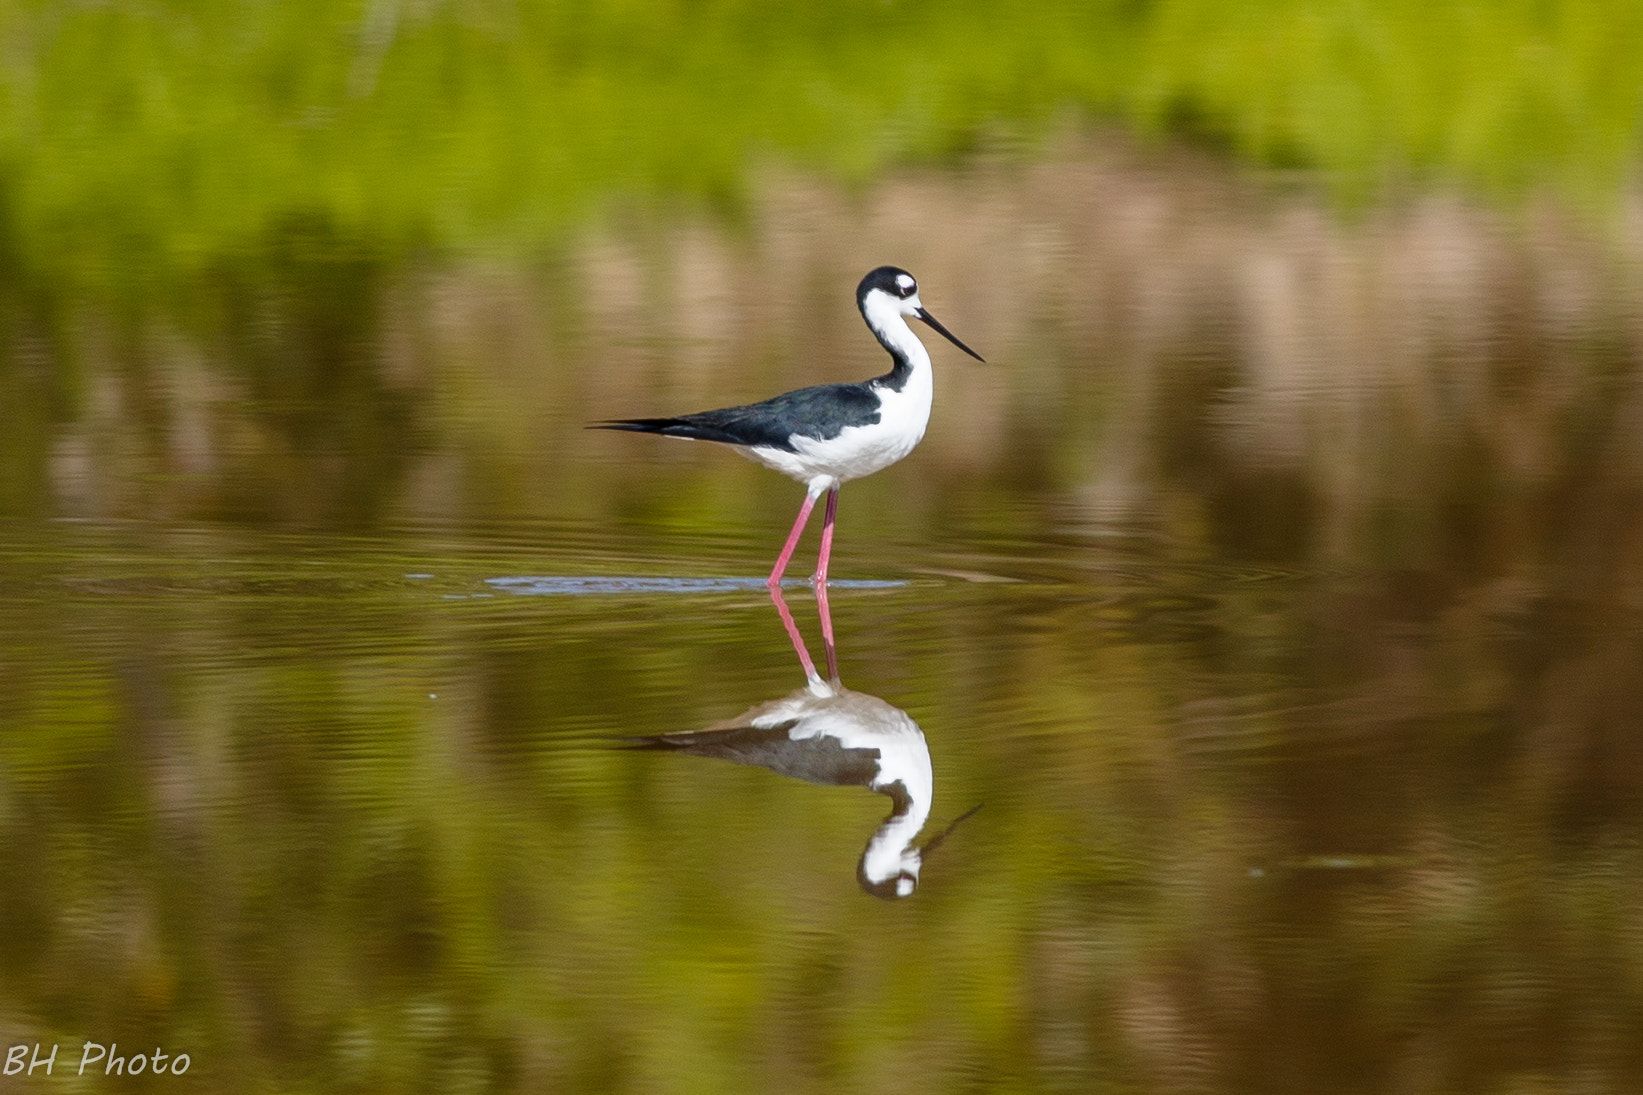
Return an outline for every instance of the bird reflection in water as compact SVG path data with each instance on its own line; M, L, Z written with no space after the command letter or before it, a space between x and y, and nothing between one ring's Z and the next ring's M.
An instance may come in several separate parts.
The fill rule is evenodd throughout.
M930 816L933 797L933 768L924 733L906 712L877 697L845 688L839 681L832 628L824 587L818 587L818 610L821 614L829 675L825 680L818 672L779 588L770 593L806 674L806 685L785 696L753 707L739 716L697 731L673 733L630 739L633 747L717 758L767 768L780 774L820 784L861 786L890 797L892 811L868 842L858 863L857 878L863 890L879 898L900 899L915 893L924 862L958 825L981 808L978 804L920 847L915 842Z

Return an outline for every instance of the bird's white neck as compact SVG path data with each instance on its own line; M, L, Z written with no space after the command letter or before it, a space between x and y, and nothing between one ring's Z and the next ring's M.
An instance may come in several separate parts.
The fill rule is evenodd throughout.
M877 339L896 360L897 371L906 369L917 372L931 369L931 360L925 348L909 326L902 311L902 303L882 293L873 293L868 295L862 309L865 320Z

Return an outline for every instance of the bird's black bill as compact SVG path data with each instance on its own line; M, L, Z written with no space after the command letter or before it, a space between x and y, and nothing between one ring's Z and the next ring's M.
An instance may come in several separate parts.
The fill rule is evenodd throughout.
M950 341L959 348L977 360L985 363L985 359L966 345L950 332L927 311L921 307L916 312L916 316Z

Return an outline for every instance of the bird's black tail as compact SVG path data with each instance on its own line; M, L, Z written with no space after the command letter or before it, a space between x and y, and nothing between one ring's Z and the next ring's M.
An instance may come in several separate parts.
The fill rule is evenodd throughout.
M701 440L732 444L747 444L746 440L724 429L685 418L670 417L666 418L644 418L608 421L591 424L586 428L649 433L694 440Z

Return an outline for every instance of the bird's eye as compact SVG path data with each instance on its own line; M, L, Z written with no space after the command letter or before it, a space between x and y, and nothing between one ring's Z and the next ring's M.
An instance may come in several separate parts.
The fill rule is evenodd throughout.
M916 282L910 276L902 275L896 279L896 290L899 296L905 299L913 294L916 290Z

